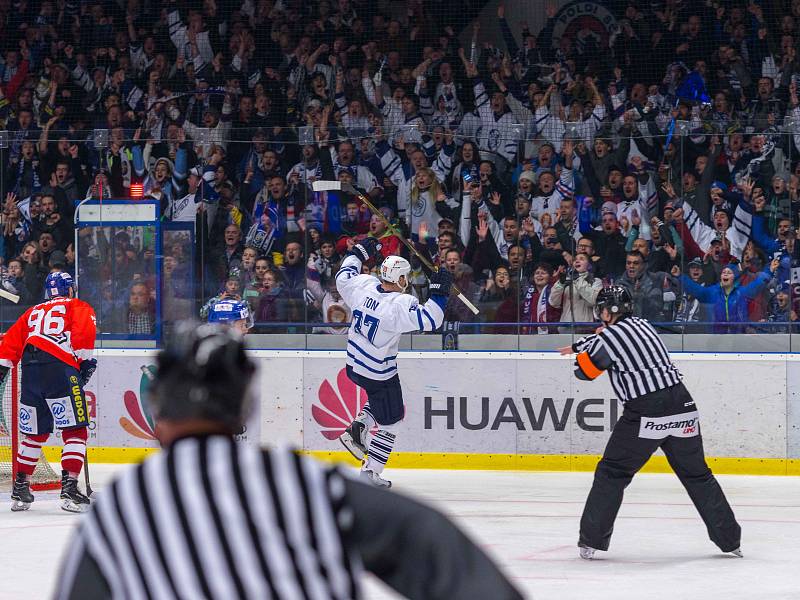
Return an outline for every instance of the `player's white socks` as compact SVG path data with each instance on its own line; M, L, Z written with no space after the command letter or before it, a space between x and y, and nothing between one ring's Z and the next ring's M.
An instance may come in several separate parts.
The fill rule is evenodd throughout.
M395 441L396 435L388 430L381 428L375 434L370 441L368 448L368 459L364 468L378 474L382 473L390 455Z
M79 474L85 461L86 451L86 441L88 437L88 430L85 426L80 428L66 429L62 431L63 446L61 460L62 469L70 473Z
M368 449L370 445L372 436L371 431L377 424L377 422L369 409L367 404L358 415L355 420L359 421L365 425L364 438L362 441Z
M38 435L32 436L24 434L18 448L17 459L22 471L29 474L35 469L42 452L42 445L47 439L48 435Z

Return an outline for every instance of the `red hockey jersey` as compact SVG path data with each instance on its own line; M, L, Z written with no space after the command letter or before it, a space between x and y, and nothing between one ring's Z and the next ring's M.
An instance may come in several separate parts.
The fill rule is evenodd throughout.
M52 355L65 363L78 368L80 363L93 356L96 333L96 319L94 311L88 303L76 298L58 297L29 308L4 335L0 347L0 364L11 367L20 360L26 345L30 344Z

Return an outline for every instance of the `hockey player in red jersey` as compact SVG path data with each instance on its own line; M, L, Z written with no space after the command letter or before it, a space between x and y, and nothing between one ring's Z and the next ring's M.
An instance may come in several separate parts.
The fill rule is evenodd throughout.
M0 383L4 380L12 366L19 362L22 366L21 392L18 421L21 438L17 456L18 470L12 490L12 511L27 510L34 499L30 489L30 480L40 456L42 446L56 427L63 432L61 508L70 512L82 512L88 509L89 499L77 488L77 479L85 459L89 420L88 408L83 389L96 368L96 359L92 358L96 332L95 313L89 304L74 297L74 284L70 274L63 272L49 274L44 285L46 301L29 308L6 333L0 344Z

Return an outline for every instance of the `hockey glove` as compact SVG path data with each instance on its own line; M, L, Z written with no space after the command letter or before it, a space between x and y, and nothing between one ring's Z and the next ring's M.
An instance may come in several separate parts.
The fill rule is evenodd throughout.
M6 366L0 365L0 385L4 382L7 375L10 369L10 368Z
M370 259L378 256L382 247L378 240L372 237L368 237L355 244L350 252L363 262L368 262Z
M93 358L94 359L87 359L82 361L80 365L80 372L82 383L81 382L82 387L87 385L96 369L97 365L97 360Z
M429 290L431 296L449 296L453 280L451 273L445 269L440 269L432 273L430 280Z

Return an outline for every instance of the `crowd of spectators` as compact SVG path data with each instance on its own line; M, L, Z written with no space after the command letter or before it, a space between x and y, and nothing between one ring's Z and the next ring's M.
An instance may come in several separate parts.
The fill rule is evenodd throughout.
M73 221L76 199L140 198L157 201L163 224L183 224L192 235L164 245L159 279L153 228L100 227L79 229L80 295L108 309L99 311L103 332L154 334L158 319L205 313L214 299L236 297L249 302L261 331L286 331L289 323L311 322L317 332L344 333L351 313L336 291L334 277L341 258L356 240L368 235L380 238L384 255L403 253L413 261L411 293L426 298L426 270L399 242L398 231L439 267L451 270L461 290L483 310L477 318L454 296L446 308L446 320L487 323L485 331L537 334L590 330L598 290L612 281L630 288L638 315L683 331L791 332L800 311L800 247L796 246L800 180L800 0L606 0L619 25L610 35L575 28L555 37L559 7L547 4L544 28L515 37L500 4L495 15L502 38L488 41L476 21L465 28L449 17L462 3L422 0L385 4L356 0L264 0L183 2L38 0L0 0L0 131L2 203L2 285L29 305L41 299L43 278L53 269L75 270ZM381 210L381 218L348 194L312 192L312 182L332 178L357 185Z

